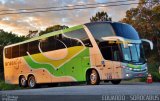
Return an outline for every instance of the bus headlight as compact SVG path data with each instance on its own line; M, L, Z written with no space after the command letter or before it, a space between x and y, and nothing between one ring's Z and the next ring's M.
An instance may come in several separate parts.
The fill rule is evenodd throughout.
M147 70L148 68L146 65L145 69Z
M122 66L123 69L124 67L124 69L128 67L124 66Z
M126 74L126 77L129 77L129 74Z
M129 70L134 70L131 68L129 68Z

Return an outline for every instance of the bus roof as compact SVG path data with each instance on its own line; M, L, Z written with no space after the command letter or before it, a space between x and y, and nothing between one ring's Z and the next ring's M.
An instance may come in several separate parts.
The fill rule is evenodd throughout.
M94 24L99 23L107 23L111 24L115 23L126 24L128 23L119 22L109 21L99 21L97 22L93 22L85 23L84 25Z

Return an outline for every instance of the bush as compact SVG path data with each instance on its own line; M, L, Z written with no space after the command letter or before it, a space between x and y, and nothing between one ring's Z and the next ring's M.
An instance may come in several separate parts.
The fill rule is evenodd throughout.
M148 63L148 73L151 73L153 81L156 82L160 82L160 78L159 69L160 63L156 62L152 62L154 63ZM147 78L142 78L141 81L144 81L142 82L146 81Z
M3 81L5 80L0 80L0 90L14 90L19 89L21 88L16 85L13 85L7 84Z
M16 85L6 84L4 80L4 73L2 72L0 72L0 90L14 90L19 89L21 88Z

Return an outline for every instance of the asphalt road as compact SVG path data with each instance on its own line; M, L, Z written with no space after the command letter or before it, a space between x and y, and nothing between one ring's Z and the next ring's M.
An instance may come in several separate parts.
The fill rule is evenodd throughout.
M0 96L1 94L3 98L4 95L11 95L22 96L26 98L32 98L36 96L38 96L39 100L40 101L42 100L42 96L45 96L47 100L48 97L54 97L55 100L53 101L56 101L56 98L54 95L67 95L66 98L64 96L62 97L56 97L61 99L68 101L67 100L67 98L70 96L80 95L76 97L75 96L74 100L78 98L82 100L82 99L85 95L87 97L85 98L90 98L97 101L98 97L100 101L102 101L99 96L106 95L160 95L160 83L154 83L150 84L138 82L134 83L126 82L122 82L121 84L117 85L113 85L110 83L102 83L99 85L94 85L96 86L81 84L82 85L69 86L65 86L42 88L31 89L19 90L18 90L0 91ZM93 95L96 96L97 94L97 99L93 97ZM90 95L92 96L87 96ZM83 97L82 96L83 94Z

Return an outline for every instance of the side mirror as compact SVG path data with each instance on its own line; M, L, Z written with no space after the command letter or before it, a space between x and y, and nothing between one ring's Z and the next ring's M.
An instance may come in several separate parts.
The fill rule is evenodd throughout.
M153 51L153 42L147 39L140 39L143 41L149 43L151 51L152 49Z

